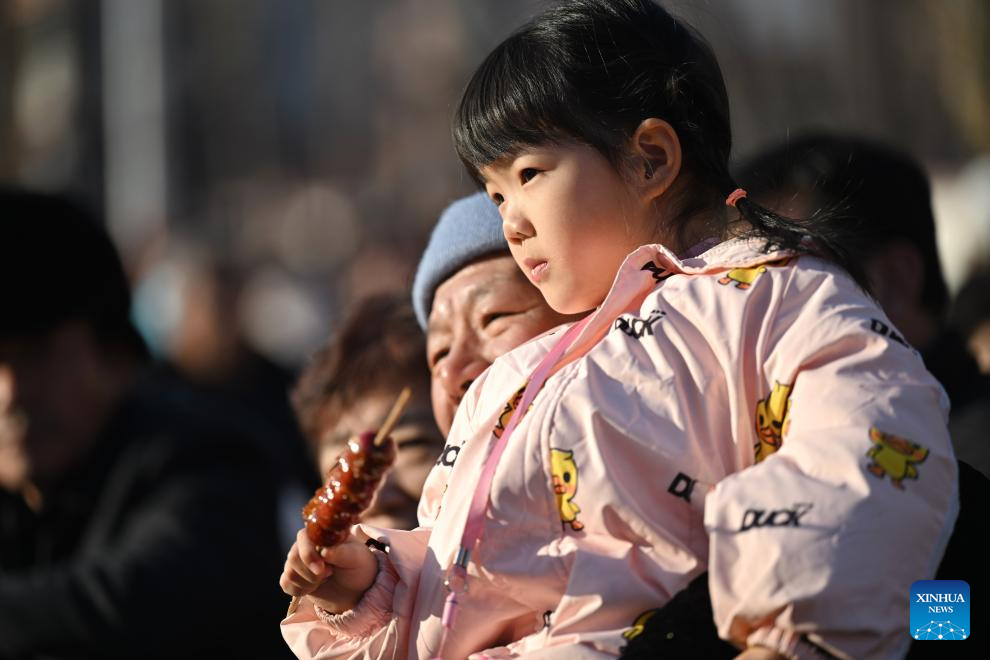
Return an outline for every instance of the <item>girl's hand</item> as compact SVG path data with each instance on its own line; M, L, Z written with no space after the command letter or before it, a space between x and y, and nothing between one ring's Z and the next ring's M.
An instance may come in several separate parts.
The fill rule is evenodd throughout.
M332 548L324 548L320 554L303 529L297 535L297 540L290 549L280 581L281 589L291 596L309 596L322 608L335 614L354 608L364 593L373 583L377 575L378 563L364 543L366 539L349 536L346 540Z

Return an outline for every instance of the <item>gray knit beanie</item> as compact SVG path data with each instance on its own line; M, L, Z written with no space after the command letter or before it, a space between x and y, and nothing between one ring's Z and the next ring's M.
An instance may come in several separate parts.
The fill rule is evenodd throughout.
M413 284L412 299L417 319L421 327L425 330L436 290L442 282L473 260L489 254L508 250L502 227L502 221L497 207L486 193L480 192L460 199L449 205L441 215L418 265Z

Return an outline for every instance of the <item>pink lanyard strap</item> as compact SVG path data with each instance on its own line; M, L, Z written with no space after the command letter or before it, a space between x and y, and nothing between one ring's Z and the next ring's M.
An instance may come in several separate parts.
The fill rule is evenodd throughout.
M535 369L527 383L519 404L511 413L511 417L502 434L495 442L485 460L481 474L472 498L459 549L454 562L446 572L445 585L449 592L445 603L442 621L444 631L436 657L441 657L454 623L459 602L458 595L467 591L467 569L470 559L471 552L482 536L486 511L490 497L491 486L497 466L511 435L563 355L580 333L590 322L592 314L570 327Z

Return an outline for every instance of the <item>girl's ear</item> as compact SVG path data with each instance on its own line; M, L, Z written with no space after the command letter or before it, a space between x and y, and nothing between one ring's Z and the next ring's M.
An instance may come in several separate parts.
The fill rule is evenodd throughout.
M631 138L631 148L634 162L641 162L641 168L637 171L640 187L649 202L664 194L671 186L679 173L682 160L682 151L677 133L669 123L659 118L648 118L641 122Z

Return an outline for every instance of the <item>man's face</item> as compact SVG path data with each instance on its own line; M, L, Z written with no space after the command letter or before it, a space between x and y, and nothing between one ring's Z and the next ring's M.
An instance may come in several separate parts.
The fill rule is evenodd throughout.
M0 338L0 457L10 457L14 460L0 477L0 486L14 490L18 480L30 480L45 485L58 481L91 446L108 411L109 368L88 327L81 323L72 322L64 324L49 332L29 338Z
M427 332L427 355L432 381L431 385L433 408L437 423L444 435L448 435L458 405L471 382L485 370L495 359L545 331L573 319L550 308L537 288L528 281L508 253L473 262L450 277L436 289Z

